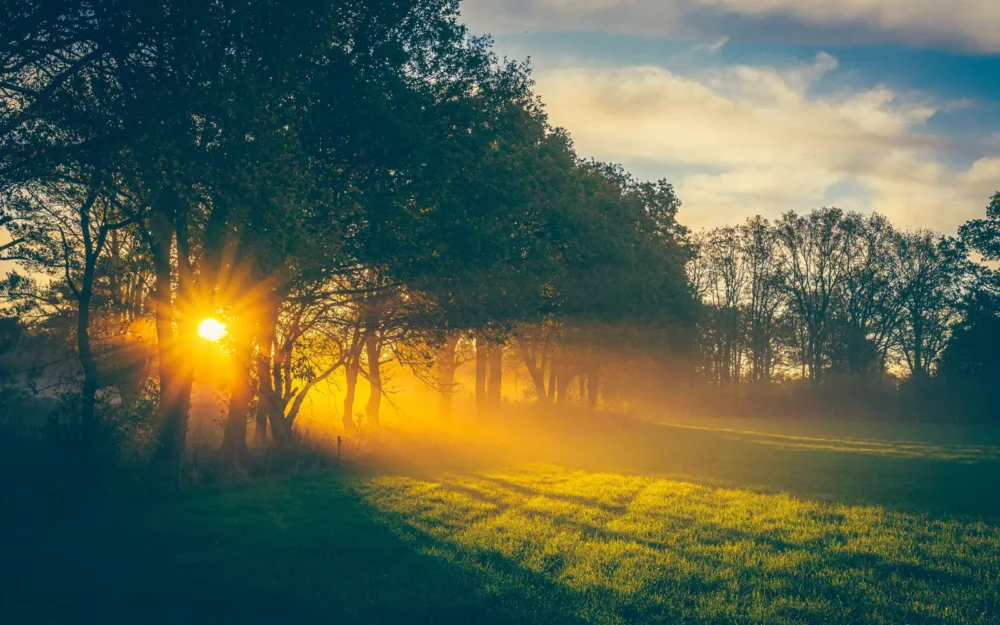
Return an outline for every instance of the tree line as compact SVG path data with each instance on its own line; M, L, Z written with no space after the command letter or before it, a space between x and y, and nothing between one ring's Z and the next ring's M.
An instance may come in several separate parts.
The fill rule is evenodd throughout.
M972 256L995 261L1000 194L987 208L987 218L968 222L954 238L925 230L899 231L885 216L823 208L801 215L790 211L773 222L756 215L740 225L717 228L694 236L697 253L688 265L689 280L706 307L699 323L699 372L715 386L759 392L778 382L796 377L815 391L824 385L842 392L846 387L899 390L900 384L920 403L935 395L949 405L924 408L925 416L937 409L950 417L959 413L988 414L988 404L968 396L970 386L988 393L997 362L988 352L999 345L995 329L997 282L996 273ZM976 336L980 346L977 352L969 337Z
M814 389L829 388L838 376L895 381L904 375L925 389L948 377L988 402L996 317L994 274L968 257L972 249L988 260L1000 258L1000 198L955 238L897 230L885 218L826 209L692 235L676 221L680 202L669 183L638 181L619 166L579 157L567 131L550 125L526 65L495 57L488 38L471 35L460 20L458 0L294 0L230 1L27 0L4 6L0 38L0 259L17 265L0 286L6 317L0 324L0 349L33 356L26 368L7 367L5 389L20 385L62 388L67 429L81 451L81 466L92 471L113 433L140 420L150 429L150 465L168 483L179 479L187 451L188 424L199 354L198 324L207 316L227 323L228 383L220 458L226 467L245 463L249 444L290 445L296 440L296 422L311 393L334 376L344 381L340 426L346 434L379 425L388 362L405 366L439 393L439 417L450 420L459 366L473 361L475 399L483 414L501 404L505 367L526 371L532 399L544 405L625 400L665 388L709 382L714 390L768 387L795 376ZM367 382L367 398L357 397L358 381Z
M579 158L566 131L552 127L532 89L529 66L496 58L487 39L466 32L455 0L265 0L261 2L30 0L5 5L0 34L0 223L6 231L0 256L19 265L2 284L8 317L33 340L64 344L72 359L69 426L79 441L84 468L93 468L116 411L126 403L154 404L151 464L164 479L176 482L184 461L196 357L197 325L205 316L220 316L228 325L227 347L233 363L221 453L224 464L239 465L246 456L248 440L290 444L303 402L315 386L337 373L347 380L341 421L348 434L355 428L355 387L360 376L371 386L364 419L377 425L382 398L382 366L390 359L410 366L440 388L442 417L447 419L462 344L474 346L479 402L499 402L504 346L519 343L541 399L559 401L572 380L588 375L595 403L600 363L588 357L597 327L605 341L619 328L638 327L663 338L669 328L691 326L698 308L686 281L687 233L675 220L679 203L669 183L637 181L620 167Z

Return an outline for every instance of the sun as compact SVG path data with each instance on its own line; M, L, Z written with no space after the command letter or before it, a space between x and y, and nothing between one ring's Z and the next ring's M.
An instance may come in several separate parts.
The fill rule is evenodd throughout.
M226 324L223 323L213 318L206 318L199 323L198 330L199 336L209 341L216 342L222 339L226 334Z

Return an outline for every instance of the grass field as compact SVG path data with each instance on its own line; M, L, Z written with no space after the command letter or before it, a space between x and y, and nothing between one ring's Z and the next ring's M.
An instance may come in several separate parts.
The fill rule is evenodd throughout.
M850 623L1000 623L1000 433L997 429L924 425L702 420L667 424L602 425L566 431L525 427L517 437L490 437L452 452L429 444L401 461L336 472L260 481L235 487L194 489L157 504L123 505L6 531L0 594L11 622L414 623Z

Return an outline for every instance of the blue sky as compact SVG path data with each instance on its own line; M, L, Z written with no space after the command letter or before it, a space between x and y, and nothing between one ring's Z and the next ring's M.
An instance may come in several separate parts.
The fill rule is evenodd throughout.
M684 204L681 220L695 229L740 221L753 213L773 217L788 209L803 211L823 205L885 213L901 226L953 232L963 221L982 214L991 194L1000 189L1000 0L465 0L462 12L472 31L493 33L498 54L533 60L538 92L546 103L552 123L569 129L581 154L622 163L640 178L666 178L674 183Z

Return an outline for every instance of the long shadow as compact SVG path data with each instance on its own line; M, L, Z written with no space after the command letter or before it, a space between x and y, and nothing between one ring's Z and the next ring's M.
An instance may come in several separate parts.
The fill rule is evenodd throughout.
M951 584L968 585L975 583L974 579L966 575L908 563L894 562L873 553L853 552L840 552L833 558L840 567L877 570L880 576L893 576L929 580L939 584ZM800 550L811 552L820 541L814 538L809 543L795 542L718 524L707 520L683 519L673 519L671 529L676 530L679 526L686 530L698 529L699 533L698 545L717 545L737 542L746 540L776 552ZM584 536L634 543L655 550L676 550L676 541L642 538L623 531L610 529L605 525L580 521L538 510L520 508L520 512L528 517L546 518L579 532ZM571 501L582 508L587 508L620 516L626 514L629 506L622 506L620 510L614 510L582 497L574 498L551 494L496 478L478 475L474 478L493 484L506 483L511 492L532 497L541 497L563 501ZM494 505L499 512L518 507L499 497L493 496L469 486L442 481L442 488L472 497L480 501Z
M529 488L506 479L484 474L474 474L475 479L491 483L514 492L530 496L543 496L547 498L568 503L592 507L605 512L623 514L629 506L604 503L584 496L572 495L560 493L545 492ZM458 485L448 484L453 488Z
M96 512L38 533L26 527L8 534L0 546L0 574L6 580L0 587L0 622L9 623L318 623L577 623L581 620L544 599L566 593L551 581L505 560L474 567L439 556L444 548L429 538L398 531L401 526L382 519L339 479L315 478L241 487L230 492L194 494L168 505L126 506Z
M707 520L690 521L687 529L694 529L689 541L681 544L674 540L653 540L610 529L606 525L584 522L534 509L519 508L525 518L544 518L580 535L582 541L614 541L643 546L655 552L670 551L701 570L713 571L735 566L719 555L706 554L705 546L751 542L758 549L771 553L797 552L820 558L813 566L829 579L846 575L862 583L846 586L803 576L800 570L776 572L737 567L734 571L744 586L734 591L729 580L694 577L679 581L667 573L650 579L640 594L654 596L672 593L674 602L694 601L700 595L720 593L731 601L740 601L773 585L786 589L785 598L806 600L820 596L839 606L846 622L865 622L875 613L894 622L923 622L927 617L906 602L873 592L870 582L891 579L893 584L962 593L977 587L980 581L968 575L935 567L896 561L874 553L830 549L830 544L816 544L824 541L793 542L742 529L722 526ZM676 619L669 605L648 602L636 595L625 596L609 588L596 587L588 591L603 608L604 616L614 615L638 622ZM503 496L482 491L468 485L441 481L440 488L492 504L497 515L516 506ZM471 475L464 478L478 479L490 487L501 485L513 496L550 497L546 492L496 478ZM989 595L983 598L984 613L994 613L1000 606L997 596ZM618 515L581 498L575 505L607 513L610 521ZM787 616L806 621L815 620L816 614L804 612L795 616L794 611ZM556 556L550 576L558 578L562 559ZM677 581L685 582L687 591L677 594ZM462 549L453 543L451 550Z
M640 587L625 591L599 582L571 589L561 576L569 565L559 547L547 555L544 570L532 569L486 545L460 543L450 538L476 518L459 518L444 533L421 531L412 515L374 507L354 486L358 478L318 476L255 484L230 490L189 493L171 502L102 510L44 528L23 527L4 534L0 562L0 623L100 622L105 623L302 623L325 622L390 623L470 623L699 622L702 597L712 596L724 604L715 619L762 622L760 618L740 617L740 611L763 600L753 593L777 583L789 597L809 600L818 597L842 607L839 622L864 622L874 613L887 622L920 622L927 619L906 602L893 603L862 585L847 587L830 582L829 571L871 580L895 580L901 584L941 586L942 592L972 587L975 581L960 573L890 561L875 554L823 551L823 545L785 541L759 532L692 521L682 526L691 539L682 543L639 536L537 509L529 512L580 534L584 550L591 541L613 541L661 552L669 549L704 573L735 566L704 547L748 541L762 550L819 553L813 578L798 570L765 572L737 565L730 577L667 570L647 577ZM465 473L461 483L441 482L441 488L493 503L496 515L511 507L510 498L545 497L585 508L611 521L628 512L629 506L608 506L584 496L563 495L502 478ZM780 614L790 622L819 622L808 608L789 606ZM995 614L997 599L988 593L982 601L987 614ZM486 493L469 480L481 480Z

